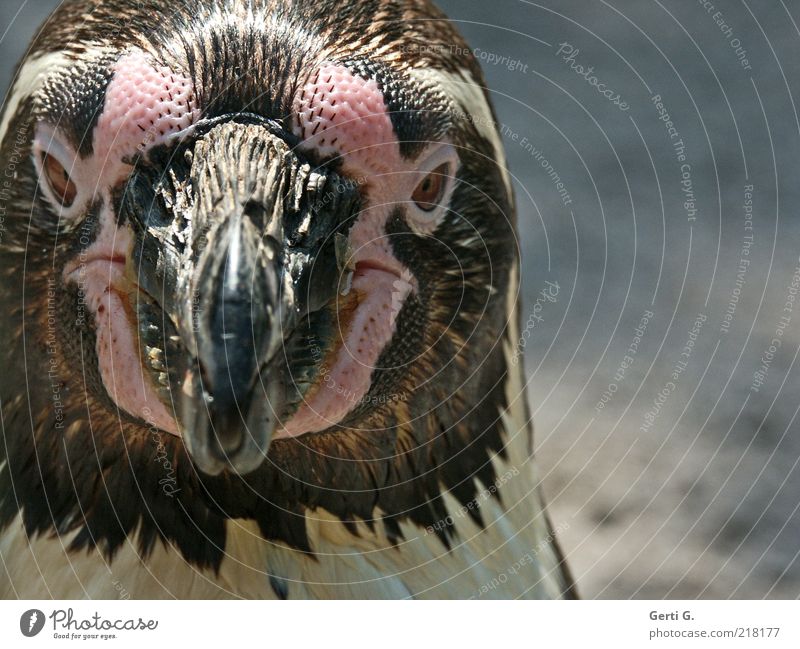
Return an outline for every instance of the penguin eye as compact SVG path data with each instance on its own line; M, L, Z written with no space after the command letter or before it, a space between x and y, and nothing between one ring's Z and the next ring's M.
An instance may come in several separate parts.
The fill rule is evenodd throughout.
M425 176L417 186L412 195L412 199L420 209L426 212L430 212L438 206L442 199L449 174L449 163L443 163Z
M42 167L47 178L48 183L52 191L63 207L70 207L74 201L77 194L77 187L70 177L64 166L53 156L43 152L42 159Z

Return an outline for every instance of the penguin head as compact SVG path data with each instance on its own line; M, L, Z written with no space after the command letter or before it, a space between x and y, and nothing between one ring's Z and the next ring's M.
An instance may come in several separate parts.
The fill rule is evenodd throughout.
M210 0L184 4L115 1L65 3L45 24L20 67L2 122L2 158L15 175L6 192L9 211L2 255L6 328L37 378L24 390L16 378L3 383L3 403L30 403L35 442L63 464L90 463L133 485L152 480L141 466L163 449L207 517L250 516L267 507L272 517L262 527L277 535L276 510L293 512L321 506L345 518L374 516L375 509L427 521L441 487L480 473L488 484L491 454L503 450L499 422L506 400L508 329L516 294L517 249L511 190L493 115L477 63L450 24L428 2L365 0L350 3Z

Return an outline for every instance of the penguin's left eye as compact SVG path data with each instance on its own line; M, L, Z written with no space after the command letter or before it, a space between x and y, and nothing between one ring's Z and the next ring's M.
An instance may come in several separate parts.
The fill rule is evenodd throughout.
M77 187L70 177L64 166L53 156L44 152L42 155L42 167L46 176L50 188L63 207L67 208L71 206L75 199L77 194Z
M412 199L418 208L426 212L432 211L441 203L445 190L449 175L449 163L443 163L430 172L419 182L412 195Z

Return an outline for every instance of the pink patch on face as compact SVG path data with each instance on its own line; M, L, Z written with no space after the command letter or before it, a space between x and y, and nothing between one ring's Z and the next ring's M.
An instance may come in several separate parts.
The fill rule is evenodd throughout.
M276 438L296 436L309 432L319 432L337 423L365 397L371 385L371 375L387 341L391 339L396 327L396 320L400 307L412 288L408 282L392 273L373 268L367 268L356 271L351 288L362 294L363 298L343 337L343 342L332 367L321 367L322 378L314 395L299 408L297 412L276 435Z
M113 75L107 89L103 108L93 134L93 156L84 163L81 176L94 184L93 191L103 195L106 207L100 216L101 229L97 239L73 262L64 269L64 280L78 284L94 320L99 371L106 391L120 409L168 432L178 434L178 427L174 417L160 400L152 379L142 366L138 330L128 304L130 285L124 276L125 261L130 254L132 234L127 226L117 227L116 217L109 207L111 200L108 189L131 172L125 160L169 139L193 124L196 118L194 88L189 79L162 66L155 66L142 51L132 51L119 59L113 67Z
M172 71L166 67L153 65L143 52L133 52L120 58L114 66L114 73L106 92L104 108L96 126L93 143L95 158L103 167L103 176L110 174L112 183L116 179L122 159L166 141L175 134L191 126L196 119L194 86L188 78Z
M303 141L303 147L312 148L323 156L344 156L345 166L360 173L384 172L397 168L400 159L399 148L383 96L375 80L366 80L353 74L343 66L330 63L322 66L303 87L296 97L294 107L297 118L295 132Z
M132 322L126 309L128 283L124 277L125 258L130 254L131 242L130 230L126 228L116 229L110 214L106 212L103 219L104 224L98 237L77 259L66 266L63 272L65 281L76 283L82 292L84 301L93 315L96 337L96 352L99 370L106 391L119 408L167 432L178 434L177 422L157 394L151 379L143 370L136 327Z
M323 157L340 156L346 173L363 177L368 181L364 207L350 230L349 239L356 268L351 286L360 300L352 319L341 332L342 344L333 356L331 364L320 368L321 378L314 391L275 437L286 437L321 431L338 423L364 399L371 386L371 378L381 354L395 333L397 316L407 296L416 289L416 281L406 267L394 257L386 231L386 222L402 189L411 163L403 161L384 98L375 81L361 78L342 66L328 63L322 66L302 88L293 104L297 116L295 132L302 140L300 149L313 150Z

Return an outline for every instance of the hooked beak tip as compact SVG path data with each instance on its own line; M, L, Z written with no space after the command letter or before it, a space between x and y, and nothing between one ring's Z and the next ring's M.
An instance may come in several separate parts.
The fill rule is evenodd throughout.
M188 372L180 401L182 436L188 452L199 469L210 475L216 475L227 469L239 474L251 473L263 463L276 425L268 395L260 393L258 380L245 399L231 401L224 403L216 401L203 387L197 372Z

